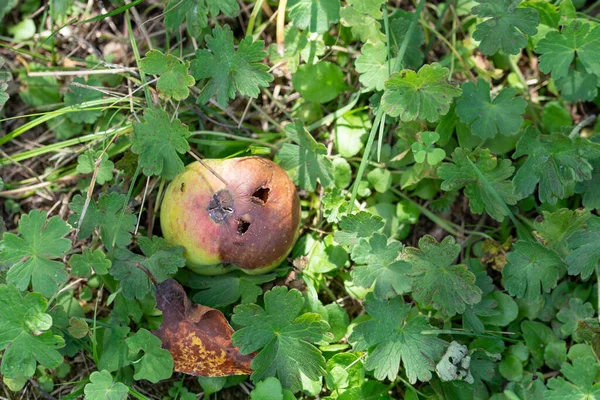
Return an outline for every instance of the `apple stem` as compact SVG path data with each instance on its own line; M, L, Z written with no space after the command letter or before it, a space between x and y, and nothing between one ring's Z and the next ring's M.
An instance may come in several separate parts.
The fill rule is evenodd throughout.
M228 185L228 182L219 174L213 169L204 162L201 158L191 151L188 151L189 156L190 155L197 161L207 169L216 177L222 182L226 185Z

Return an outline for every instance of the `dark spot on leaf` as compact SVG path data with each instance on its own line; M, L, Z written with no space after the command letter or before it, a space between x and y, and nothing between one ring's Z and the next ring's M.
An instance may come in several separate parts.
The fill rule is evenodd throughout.
M268 188L261 187L256 190L252 195L252 201L258 204L264 205L267 201L269 196L270 189Z

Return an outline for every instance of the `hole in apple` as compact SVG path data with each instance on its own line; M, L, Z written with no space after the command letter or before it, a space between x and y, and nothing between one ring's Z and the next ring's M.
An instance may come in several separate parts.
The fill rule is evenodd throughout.
M244 219L239 219L238 222L237 232L240 236L247 232L251 224L247 221L242 220Z
M185 182L182 182L180 187L180 191L183 192L185 191Z
M261 187L256 190L252 195L252 200L256 203L263 205L267 202L269 195L270 190L269 188Z

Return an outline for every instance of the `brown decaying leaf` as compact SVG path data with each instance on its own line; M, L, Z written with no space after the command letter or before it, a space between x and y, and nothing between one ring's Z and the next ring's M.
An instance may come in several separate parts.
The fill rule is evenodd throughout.
M220 311L212 308L192 303L187 297L183 288L175 279L168 279L157 286L156 296L157 306L163 313L163 321L159 329L153 333L160 338L163 343L163 347L173 355L175 371L197 376L210 376L214 377L251 374L250 364L253 356L240 354L238 347L233 346L231 337L234 331Z

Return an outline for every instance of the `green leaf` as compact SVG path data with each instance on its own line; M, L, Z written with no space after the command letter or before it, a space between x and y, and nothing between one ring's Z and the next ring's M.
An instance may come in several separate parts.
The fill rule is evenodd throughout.
M165 7L164 16L165 16L164 23L168 29L174 31L178 30L185 20L187 21L187 27L191 34L196 37L201 35L201 31L208 25L208 12L213 17L217 17L220 12L231 18L237 16L239 12L239 4L234 0L170 0Z
M95 170L97 161L101 156L96 177L97 183L101 185L111 180L112 180L112 174L114 167L114 163L109 160L108 154L102 154L102 151L97 151L89 150L78 157L77 171L82 174L87 174L91 173Z
M255 387L250 394L250 400L294 400L295 396L289 390L283 389L281 383L277 378L273 377L269 377L257 383Z
M241 354L259 353L253 359L251 366L254 371L251 377L255 383L271 376L277 376L284 387L296 392L302 388L302 375L311 380L316 380L325 373L325 360L321 353L312 343L324 340L328 327L318 314L310 313L301 314L304 303L304 299L299 291L293 289L288 291L286 287L277 286L264 295L264 309L256 304L246 304L237 306L232 317L233 322L242 327L233 334L233 344L240 347Z
M490 84L483 79L479 79L476 85L471 82L465 83L462 88L463 92L461 97L457 101L456 113L460 118L461 122L471 124L472 133L483 138L493 138L499 133L506 136L514 134L518 132L523 122L522 114L524 113L528 103L521 97L515 97L516 90L513 88L505 88L492 100L490 94Z
M584 228L587 221L591 215L589 211L585 210L571 210L563 208L551 213L547 211L543 211L542 218L538 217L534 222L535 235L541 242L546 247L556 252L563 260L569 253L568 244L567 242L574 233Z
M167 98L172 98L178 101L185 100L189 95L189 91L188 86L193 86L196 80L188 74L189 62L183 62L178 58L170 54L165 55L160 51L155 49L148 52L145 57L140 60L140 69L144 72L148 74L160 75L157 84L157 88L162 95Z
M127 249L116 249L112 255L112 266L109 272L116 280L121 281L121 288L124 297L130 299L136 298L143 299L151 290L153 286L153 282L147 274L140 266L146 269L153 276L157 283L160 283L171 277L177 273L178 269L185 266L185 259L183 255L184 248L169 246L165 240L159 237L155 236L151 239L144 237L139 238L138 244L144 255L144 256L133 253Z
M90 329L85 319L76 317L72 317L69 321L68 333L76 339L80 339L86 337L90 333Z
M596 26L592 29L590 24L575 20L568 25L563 27L561 32L551 31L541 40L538 43L535 50L540 55L539 60L539 69L545 73L551 73L553 79L557 80L566 77L576 55L588 73L600 77L600 26Z
M358 388L363 384L365 377L365 372L360 353L345 352L335 354L328 360L326 365L327 373L325 379L327 386L333 393L331 394L346 392L350 388Z
M338 65L326 61L322 61L316 64L304 64L299 67L297 71L292 77L292 84L295 90L302 95L302 97L308 101L320 103L326 103L338 97L339 94L344 91L347 87L344 81L344 73Z
M348 214L349 210L349 205L348 201L347 196L343 194L339 189L335 188L330 191L326 191L321 199L321 204L323 212L324 217L326 217L328 222L335 223L339 222L339 220Z
M145 379L155 384L160 381L171 377L173 370L173 359L169 351L161 348L161 340L145 329L142 328L132 336L126 339L125 341L130 351L135 355L141 351L144 353L140 358L133 362L135 371L134 376L135 380Z
M127 195L113 192L109 194L102 193L98 199L97 203L92 200L90 201L77 236L79 240L87 239L98 227L101 239L106 248L110 251L114 246L125 247L131 242L131 232L135 230L136 218L131 212L123 211L127 206L126 201ZM76 195L68 206L74 213L69 216L69 223L76 228L84 208L85 198L80 195Z
M307 31L301 31L292 25L288 25L284 31L284 50L283 54L278 53L280 49L276 42L270 45L268 49L269 58L272 64L283 63L287 64L285 67L290 74L294 74L297 70L301 60L311 64L317 61L319 57L325 54L326 48L322 36L314 36Z
M336 242L342 245L346 245L353 246L358 244L361 238L368 238L381 229L384 225L384 221L380 218L368 212L361 211L356 214L351 214L343 217L339 223L339 228L342 230L334 232L334 237Z
M514 54L519 54L520 50L527 45L527 39L526 35L536 35L539 22L539 16L537 10L530 8L519 8L520 0L475 0L480 4L473 8L471 12L481 18L490 18L477 25L475 32L473 34L473 39L481 42L479 47L482 52L487 55L493 55L499 51L507 55Z
M0 350L4 350L0 372L5 379L26 378L33 376L36 370L36 361L43 367L51 369L55 368L63 362L63 356L56 350L64 346L65 342L60 336L55 336L48 330L52 325L52 318L46 313L47 303L43 296L38 293L29 293L24 297L15 286L0 284L0 307L3 311L0 315Z
M592 176L590 180L578 183L576 186L576 192L582 194L583 196L582 202L585 207L591 210L600 210L600 159L597 159L590 163L593 168Z
M513 245L513 250L506 255L507 262L502 271L502 275L505 280L504 285L510 294L519 298L524 298L528 301L532 302L539 298L543 292L549 293L556 285L565 267L564 263L556 253L548 249L536 242L529 242L521 240Z
M106 370L110 372L114 372L125 366L130 364L128 358L129 354L129 350L125 340L129 332L130 328L126 326L112 326L112 327L104 329L103 342L101 347L102 351L99 358L98 365L98 370Z
M486 330L482 319L501 315L505 317L509 317L509 313L501 313L499 303L493 297L497 294L502 295L501 292L494 291L493 283L492 280L485 271L481 271L475 274L476 279L475 284L481 289L482 300L476 304L467 306L462 318L464 328L471 330L476 333L482 333Z
M499 363L498 368L499 373L507 380L516 382L520 381L523 377L523 366L521 361L516 356L512 355L508 355Z
M342 25L351 28L352 34L363 42L369 42L377 44L382 44L386 39L385 35L381 32L381 26L378 20L382 18L383 14L380 7L385 3L385 0L348 0L347 5L340 10L340 16Z
M177 275L177 279L188 287L199 290L193 297L194 302L210 307L224 307L239 301L243 304L248 303L254 303L258 297L263 291L260 285L264 283L272 281L276 278L276 274L272 273L259 275L249 275L240 271L232 272L224 275L214 276L203 276L193 273L187 269L181 269Z
M514 169L510 160L497 158L487 149L477 149L472 152L462 148L456 148L452 155L453 163L443 163L438 169L439 177L444 180L440 187L445 191L455 191L464 187L464 193L470 200L470 211L476 214L481 214L484 210L493 218L499 221L503 220L507 213L506 204L513 205L522 197L515 195L512 182L508 180L512 175ZM484 181L473 166L473 164L485 179Z
M562 308L557 314L557 319L564 324L560 328L560 333L565 337L573 335L573 339L577 341L581 341L581 339L575 331L579 322L586 319L594 317L594 307L589 303L584 303L580 298L570 298L567 306Z
M596 399L600 398L600 382L595 382L595 377L598 372L598 364L593 357L589 356L573 360L572 364L565 363L562 367L561 371L566 380L562 377L550 379L547 384L549 390L544 393L544 400L579 400Z
M106 275L111 266L111 262L106 258L106 254L101 250L97 249L93 251L88 248L84 249L83 250L82 254L75 254L70 257L69 264L71 267L71 274L83 278L89 278L92 272L92 268L97 275Z
M0 242L0 265L5 264L12 265L6 276L7 282L14 285L22 291L27 290L31 281L33 290L49 298L56 293L60 285L64 284L68 278L64 264L56 259L62 259L71 247L71 241L63 237L70 232L70 228L58 215L48 219L46 211L33 210L28 214L22 215L17 230L19 234L5 233Z
M388 241L387 237L380 233L375 233L368 239L361 239L358 244L353 250L351 255L353 260L357 264L352 272L352 276L355 283L366 288L370 288L374 283L374 293L377 298L384 300L410 291L410 280L405 276L410 270L410 265L404 261L398 260L403 246L401 243L395 240Z
M434 166L440 163L446 157L446 153L443 149L431 147L439 140L440 137L438 133L429 131L424 131L419 136L422 142L414 142L411 147L415 161L420 164L426 161L430 165Z
M361 55L357 57L355 64L356 73L357 71L360 75L358 80L368 89L380 91L384 89L384 86L390 75L388 59L388 50L386 44L382 42L378 42L373 44L367 42L361 49Z
M367 113L347 113L336 119L336 124L332 136L334 139L337 152L345 158L350 158L360 153L364 146L370 129L372 125Z
M294 182L304 189L310 191L314 191L318 182L325 187L329 187L333 185L333 166L331 162L327 157L327 151L324 143L319 143L308 133L300 120L294 122L286 125L286 133L296 145L285 143L278 154L279 161L279 165L293 177Z
M75 108L82 103L101 99L104 95L101 91L92 89L87 87L77 86L77 84L92 87L101 85L101 83L98 79L90 78L87 82L82 78L75 78L71 84L68 91L64 97L64 102L66 106L74 106ZM80 111L68 113L67 115L70 120L75 123L82 123L93 124L102 114L103 110L83 110L85 111Z
M406 248L405 260L412 266L408 275L412 277L412 295L415 300L427 306L431 305L436 309L441 310L446 316L452 316L458 313L462 314L465 310L467 305L474 305L481 301L482 290L475 284L475 275L463 264L453 265L460 252L460 247L450 235L446 237L439 244L432 236L426 235L419 240L419 248Z
M1 22L5 15L9 12L17 5L18 1L19 0L7 0L0 5L0 22Z
M28 76L27 71L19 72L18 79L20 85L19 90L19 97L27 104L34 107L38 107L46 105L55 104L61 102L61 96L59 92L59 87L57 78L54 76L32 77ZM30 72L43 71L48 69L46 66L36 63L29 63L28 68Z
M324 33L328 31L331 24L338 22L340 18L340 7L339 0L290 0L287 5L287 9L294 25L301 29L308 29L309 32Z
M392 381L396 380L401 362L404 367L406 375L411 384L416 383L417 379L423 382L429 381L432 377L431 371L435 369L436 362L444 352L445 342L431 335L423 335L421 331L432 329L425 317L411 313L411 306L403 303L400 296L386 301L377 300L370 292L362 306L373 319L358 324L354 329L349 339L357 351L369 351L364 368L368 371L374 371L375 378L382 380L387 378Z
M529 127L518 142L513 157L514 159L528 154L527 159L515 175L513 180L516 192L522 196L527 196L532 194L539 182L538 194L540 201L555 204L560 199L566 198L572 195L574 191L575 183L591 179L592 175L592 167L589 160L600 157L600 144L595 144L584 138L580 137L572 139L562 134L542 135L535 127Z
M198 376L198 382L202 388L203 392L204 392L204 396L208 397L213 394L218 392L225 387L225 385L229 383L227 377L206 377ZM236 378L245 378L245 376L236 376Z
M440 117L448 112L453 98L460 95L461 90L448 83L449 70L436 63L424 65L418 72L406 69L391 75L385 83L385 90L381 101L381 105L386 113L393 117L400 117L403 122L421 119L431 122L437 121Z
M595 75L589 74L583 70L583 67L578 66L574 69L569 69L566 77L559 79L555 81L556 86L562 96L565 100L570 102L589 101L594 100L598 93L598 87L599 78Z
M391 173L389 170L381 168L376 168L367 173L367 180L372 187L379 193L384 193L388 192L391 186L392 182L392 178Z
M425 44L425 35L419 23L414 26L411 37L408 40L408 45L406 49L402 64L404 68L417 69L423 65L424 55L420 47ZM411 25L412 20L415 18L414 13L399 10L390 16L390 36L395 48L399 51ZM394 65L395 60L392 60L392 65Z
M556 336L549 327L539 322L526 320L521 323L521 331L532 356L532 360L538 365L543 365L545 348L551 343L558 340Z
M114 382L110 372L104 370L100 372L98 371L93 372L90 376L90 383L86 384L84 390L85 396L84 400L123 400L127 399L128 393L128 387L124 384L120 382Z
M568 239L569 248L573 250L566 258L566 262L568 266L568 271L570 275L574 275L581 274L581 278L585 280L592 274L600 262L600 246L597 245L600 243L600 217L592 216L588 221L588 226L586 230L576 232Z
M0 111L1 111L6 103L9 99L9 95L7 93L8 85L6 82L0 81Z
M15 25L8 28L8 32L13 36L13 40L16 42L24 41L30 39L35 35L36 31L36 27L35 22L31 19L25 18Z
M565 127L573 126L573 119L569 111L562 102L556 101L552 101L545 104L542 113L542 122L545 129L546 133L559 132Z
M212 32L212 36L208 35L205 38L208 48L196 50L196 58L191 61L191 70L195 80L208 79L208 81L201 91L197 101L200 104L205 104L216 94L218 103L222 107L226 107L229 99L234 99L237 91L243 96L258 97L261 87L267 87L274 77L268 72L268 67L261 63L267 54L264 50L264 41L258 41L254 42L251 36L248 36L240 42L236 52L234 45L233 34L229 26L222 27L217 25Z
M139 155L139 162L145 175L149 176L156 175L170 180L183 171L184 166L178 154L182 154L190 150L187 139L190 135L188 127L176 118L172 119L164 110L156 108L147 108L144 113L144 122L133 123L132 152Z

